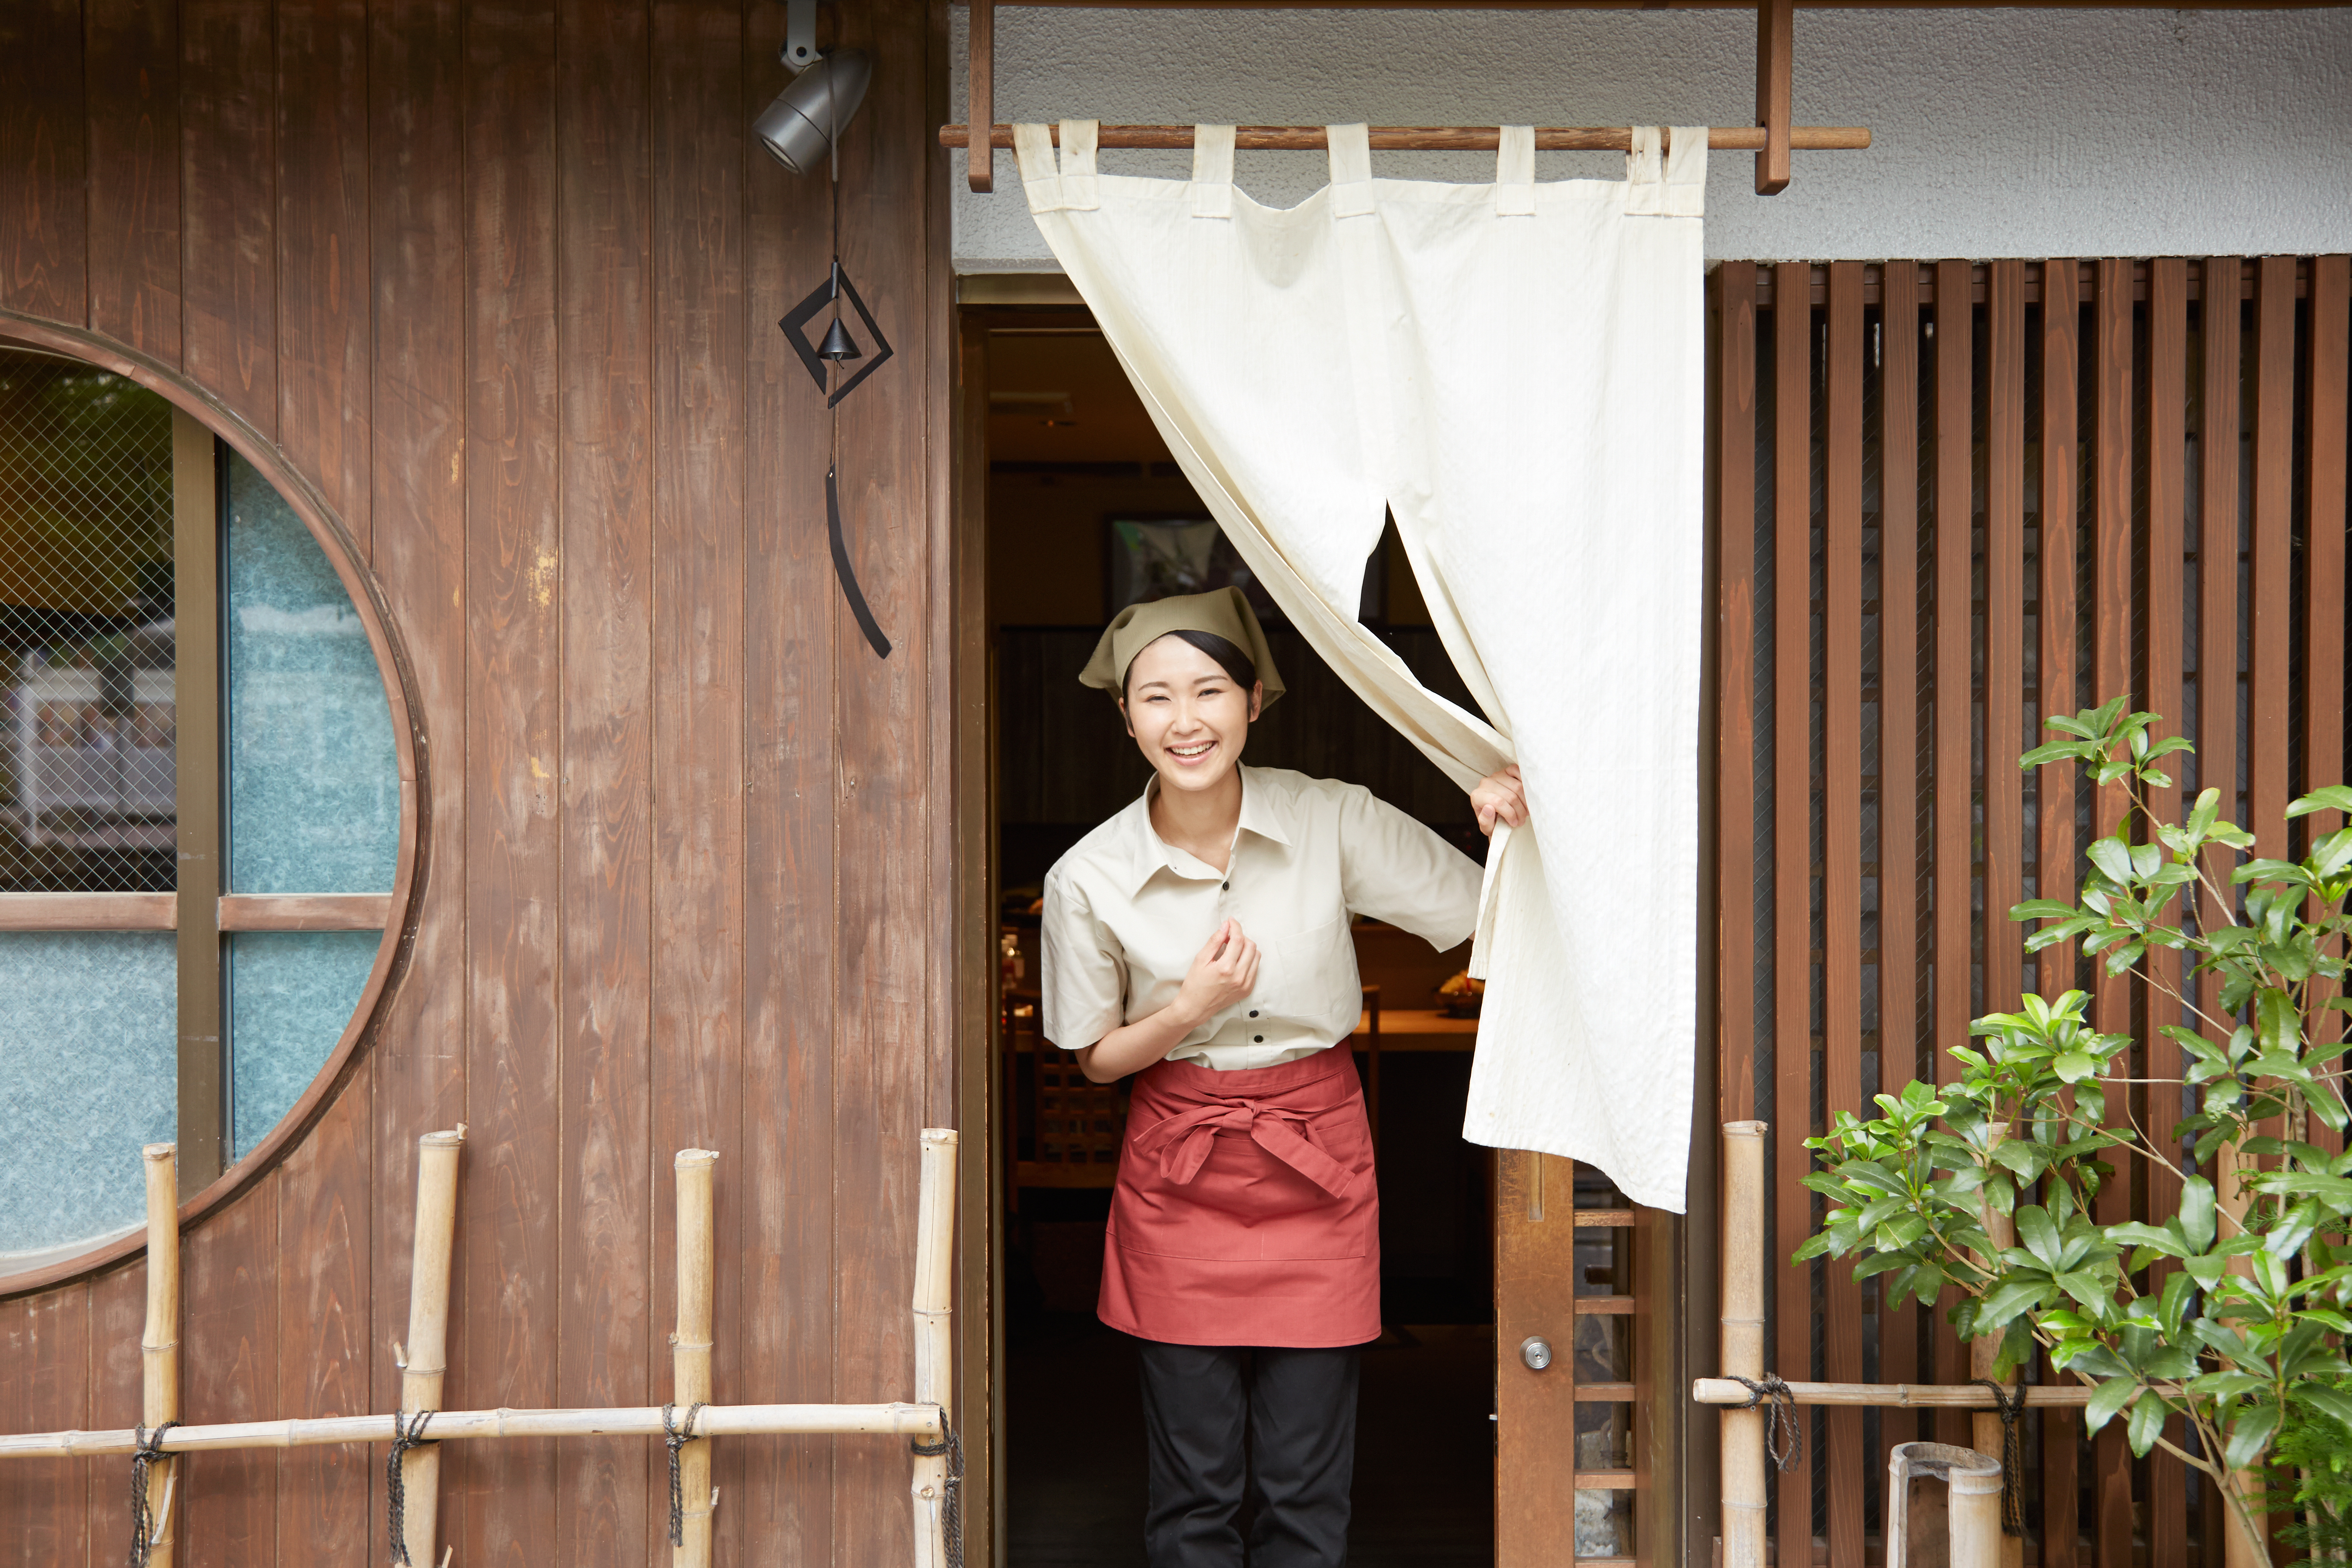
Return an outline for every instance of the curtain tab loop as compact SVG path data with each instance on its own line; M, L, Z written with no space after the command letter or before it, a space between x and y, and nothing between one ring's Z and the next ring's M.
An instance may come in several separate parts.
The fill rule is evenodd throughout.
M1099 206L1097 163L1098 121L1090 120L1064 120L1060 125L1061 170L1063 204L1067 210L1097 210Z
M1029 208L1033 215L1059 211L1064 207L1062 182L1048 126L1041 123L1016 123L1014 130L1014 149Z
M1627 214L1636 216L1658 215L1664 211L1662 131L1658 126L1633 126L1626 163Z
M1192 213L1196 217L1225 219L1231 217L1236 129L1232 125L1195 125L1192 192Z
M1664 161L1665 208L1666 216L1704 216L1705 193L1707 177L1708 128L1704 126L1678 126L1672 129Z
M1500 128L1495 192L1496 211L1498 216L1533 216L1536 212L1534 180L1535 137L1533 126L1506 126Z
M1370 174L1368 125L1361 123L1326 126L1330 166L1330 200L1334 217L1370 216L1374 210Z

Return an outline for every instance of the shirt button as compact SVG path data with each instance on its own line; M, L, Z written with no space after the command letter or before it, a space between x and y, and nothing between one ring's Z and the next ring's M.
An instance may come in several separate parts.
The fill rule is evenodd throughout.
M1248 1016L1254 1018L1259 1016L1259 1011L1254 1009L1249 1011Z
M1261 1035L1254 1037L1254 1043L1264 1043L1264 1037Z
M1225 890L1230 890L1230 880L1221 883L1221 889Z

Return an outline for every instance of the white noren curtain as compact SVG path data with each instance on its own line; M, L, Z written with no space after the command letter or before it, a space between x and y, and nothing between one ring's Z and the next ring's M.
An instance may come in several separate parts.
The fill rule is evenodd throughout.
M1482 1144L1547 1152L1596 1163L1637 1204L1683 1209L1695 1042L1697 731L1702 610L1703 303L1701 228L1705 129L1637 130L1625 181L1535 182L1532 130L1505 128L1493 185L1373 179L1365 126L1330 127L1330 185L1287 211L1264 208L1233 184L1233 127L1200 126L1192 182L1099 174L1095 121L1064 121L1058 161L1046 126L1021 125L1015 138L1028 203L1045 238L1097 320L1183 471L1274 600L1358 693L1465 788L1510 760L1522 764L1531 823L1492 847L1475 966L1488 980L1464 1135ZM1391 512L1437 629L1484 718L1430 693L1355 616L1366 559L1381 536Z

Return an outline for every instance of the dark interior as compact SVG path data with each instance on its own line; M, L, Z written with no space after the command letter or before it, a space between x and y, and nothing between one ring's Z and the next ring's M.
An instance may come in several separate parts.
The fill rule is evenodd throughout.
M989 529L1008 1131L1004 1264L1007 1531L1016 1567L1139 1565L1143 1499L1141 1421L1131 1342L1096 1321L1093 1309L1124 1106L1123 1086L1091 1086L1035 1033L1036 900L1045 870L1078 837L1134 798L1149 773L1108 700L1075 679L1123 591L1140 573L1119 523L1171 533L1206 517L1084 310L1002 312L989 333ZM1382 1196L1383 1335L1364 1360L1352 1554L1361 1564L1472 1565L1493 1561L1493 1339L1489 1153L1460 1139L1475 1024L1437 1018L1439 984L1466 964L1467 946L1442 955L1405 932L1365 923L1355 933L1368 1002L1356 1053L1375 1128ZM1289 689L1250 735L1247 761L1360 783L1482 858L1484 847L1462 792L1361 703L1286 625L1268 624L1268 643ZM1369 568L1363 616L1431 686L1465 703L1391 531Z

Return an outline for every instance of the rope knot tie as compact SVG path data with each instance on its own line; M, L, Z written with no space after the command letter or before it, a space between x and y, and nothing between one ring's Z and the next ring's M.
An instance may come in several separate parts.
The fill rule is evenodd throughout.
M706 1404L698 1401L689 1405L682 1425L674 1422L675 1405L667 1403L663 1407L663 1423L668 1462L669 1500L669 1542L675 1547L683 1547L684 1512L680 1450L687 1442L695 1440L694 1423Z
M1743 1404L1730 1408L1754 1410L1764 1405L1768 1411L1767 1450L1777 1469L1785 1472L1801 1462L1803 1449L1803 1434L1792 1390L1778 1374L1768 1373L1759 1381L1729 1373L1730 1379L1749 1390L1749 1398Z
M961 1510L961 1488L965 1469L961 1440L943 1409L941 1413L941 1437L935 1443L926 1443L919 1438L910 1439L909 1449L916 1456L929 1458L946 1456L948 1462L941 1505L946 1560L945 1568L963 1568L963 1545Z
M136 1427L131 1486L133 1538L128 1560L132 1568L145 1568L161 1521L151 1510L149 1502L150 1467L167 1457L162 1446L164 1436L181 1422L166 1419L151 1431L142 1425Z
M394 1416L394 1437L387 1464L386 1477L389 1563L405 1568L412 1561L405 1538L405 1492L403 1458L412 1448L436 1446L438 1441L422 1436L435 1410L420 1410L408 1416L395 1410Z
M2021 1537L2025 1533L2022 1505L2023 1466L2019 1422L2025 1407L2026 1391L2023 1385L2009 1388L1987 1377L1971 1380L1990 1391L2003 1428L2002 1453L2002 1530L2005 1536Z

